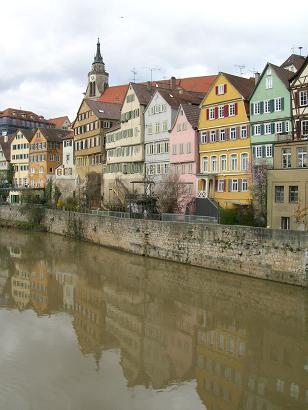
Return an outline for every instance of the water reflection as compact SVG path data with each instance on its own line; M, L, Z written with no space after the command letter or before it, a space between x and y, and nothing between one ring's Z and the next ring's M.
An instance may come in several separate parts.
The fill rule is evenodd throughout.
M120 363L128 388L144 386L155 391L190 381L195 381L198 395L207 410L255 410L306 409L308 405L308 345L307 318L308 296L307 291L288 286L211 272L175 264L132 256L86 244L69 241L60 237L37 234L27 234L10 231L0 231L0 308L8 310L34 311L38 317L52 316L64 311L69 316L82 354L92 357L98 371L103 352L113 348L120 349Z

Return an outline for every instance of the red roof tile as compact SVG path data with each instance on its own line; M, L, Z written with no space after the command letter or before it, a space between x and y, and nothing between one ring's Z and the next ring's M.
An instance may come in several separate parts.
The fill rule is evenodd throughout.
M99 101L109 103L123 104L127 90L128 90L128 84L124 85L114 86L111 86L106 89L98 100Z
M55 125L57 128L61 128L63 125L65 121L69 121L70 124L70 121L68 117L69 116L61 116L63 117L58 117L49 119L48 121Z

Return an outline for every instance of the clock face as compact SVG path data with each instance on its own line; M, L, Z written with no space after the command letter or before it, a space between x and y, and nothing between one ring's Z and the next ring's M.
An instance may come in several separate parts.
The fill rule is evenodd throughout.
M95 81L95 75L91 74L93 75L90 75L90 81Z

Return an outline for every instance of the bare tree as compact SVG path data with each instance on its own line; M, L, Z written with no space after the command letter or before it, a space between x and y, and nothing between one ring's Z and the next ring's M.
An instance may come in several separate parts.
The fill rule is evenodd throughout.
M267 213L267 189L268 175L269 165L265 162L257 165L251 164L250 166L251 170L250 175L251 175L251 179L250 183L252 195L252 203L255 219L258 223L262 225L266 225Z
M295 210L294 215L296 222L296 223L301 224L303 225L306 230L307 228L307 224L306 219L308 215L308 206L302 206L300 201L299 199L298 204Z
M101 201L101 193L102 175L94 172L92 172L87 174L86 182L85 187L84 193L86 198L86 201L88 208L100 207Z
M160 213L168 213L181 212L186 205L191 199L191 195L188 194L188 190L186 185L180 181L180 177L177 173L172 170L170 170L168 174L163 177L161 182L157 185L156 189L157 201L157 207Z

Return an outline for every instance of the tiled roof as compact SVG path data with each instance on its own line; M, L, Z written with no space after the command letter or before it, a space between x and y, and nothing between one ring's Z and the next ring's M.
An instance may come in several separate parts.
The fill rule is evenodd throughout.
M70 121L68 117L69 116L61 116L63 117L58 117L49 119L48 122L52 123L53 124L58 128L61 128L65 122L66 121L68 121L70 124Z
M17 130L13 136L13 138L15 137L17 132L21 132L26 139L27 139L29 143L30 142L34 134L35 130L27 129L21 129Z
M131 85L135 92L140 104L146 106L150 101L152 96L158 88L147 84L135 83L131 83Z
M101 119L120 119L121 113L121 104L103 102L94 100L87 99L85 100L90 109L93 110L96 116Z
M50 122L43 117L44 116L40 116L30 111L22 110L12 108L8 108L0 112L0 117L5 117L16 118L18 119L32 121L46 124Z
M7 161L10 161L11 143L13 139L13 136L10 136L7 142L5 142L3 137L0 137L0 142L1 148L3 152L4 156Z
M71 131L53 128L41 128L39 129L42 134L43 134L47 141L54 141L56 142L63 141L67 136L72 134L72 132Z
M269 63L269 64L274 70L277 75L287 88L289 88L289 83L290 79L294 76L294 72L292 72L284 68L277 66L273 64Z
M192 104L199 105L202 101L205 95L205 93L190 93L185 91L181 92L173 90L171 90L159 89L159 92L169 105L174 108L178 108L180 104L184 103L185 104L191 103Z
M255 79L251 78L248 79L243 77L237 76L223 72L222 74L226 77L231 84L235 87L246 100L248 100L255 86Z
M128 89L128 84L124 84L126 85L112 86L108 87L102 94L98 100L99 101L107 103L121 104L122 105L124 101L126 93Z
M280 67L285 68L289 66L294 65L297 71L301 68L305 60L305 58L306 57L295 54L291 54L284 62Z
M186 117L188 121L193 128L197 128L199 119L200 110L199 106L188 105L186 104L182 104L181 106L183 109Z
M183 89L189 91L204 93L208 92L212 84L216 79L218 75L211 75L207 76L190 77L179 79L175 79L176 88ZM171 88L171 80L169 79L167 80L161 80L152 82L153 85L158 84L159 87L164 87Z

